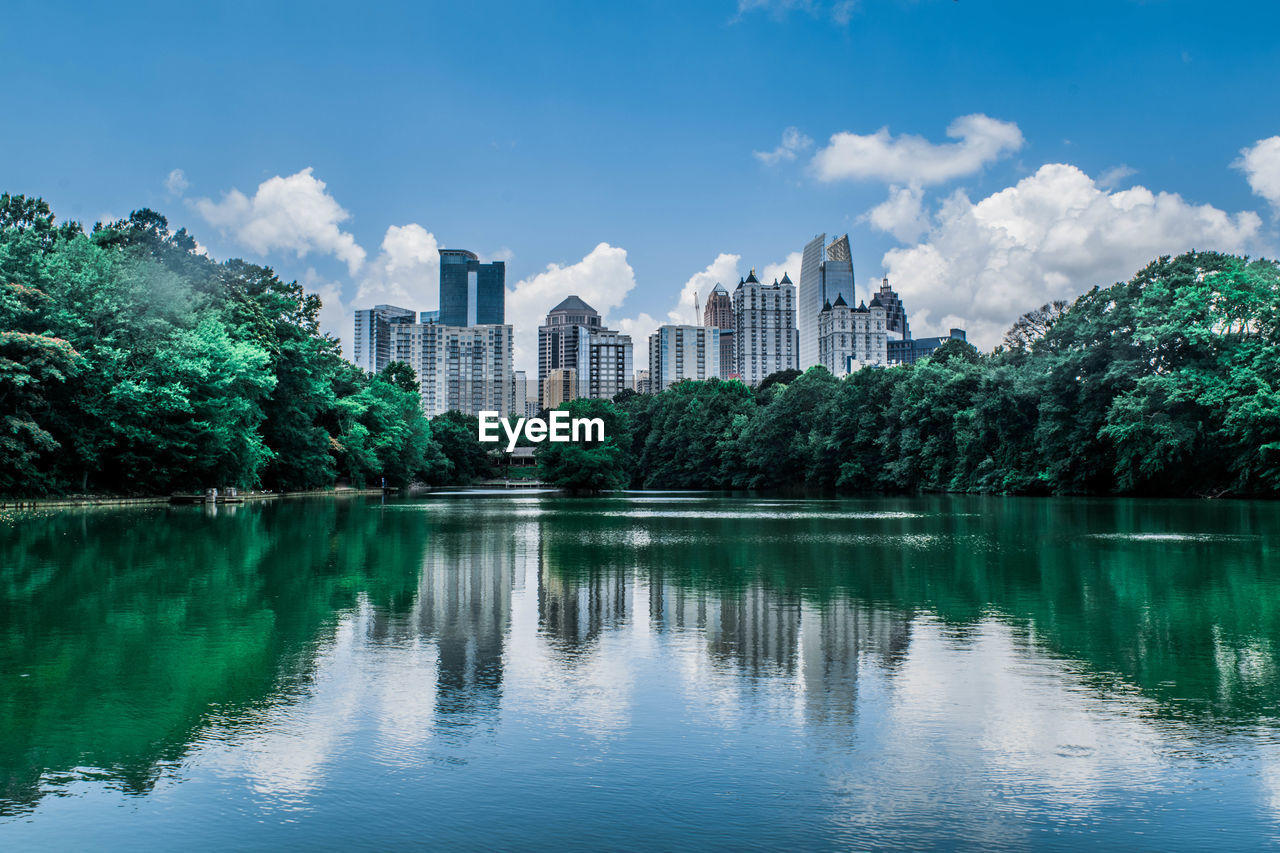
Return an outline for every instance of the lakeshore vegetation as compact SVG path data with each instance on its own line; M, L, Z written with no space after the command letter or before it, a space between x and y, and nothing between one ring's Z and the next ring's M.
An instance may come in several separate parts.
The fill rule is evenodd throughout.
M622 487L760 489L799 487L852 491L947 491L1022 494L1274 495L1280 492L1280 270L1275 263L1205 251L1156 259L1127 282L1094 287L1072 303L1058 302L1024 314L991 355L954 340L917 365L860 371L840 380L821 368L776 374L754 389L736 381L683 382L656 394L567 402L571 417L603 419L604 441L543 445L537 452L542 479L578 492ZM343 479L355 484L466 483L495 474L500 457L478 442L476 418L452 412L430 420L422 414L413 370L399 363L373 377L342 359L337 341L319 331L320 299L262 266L206 258L186 231L172 232L162 215L146 210L86 232L78 223L57 223L43 200L3 194L0 198L0 494L159 493L217 485L288 490L324 487Z

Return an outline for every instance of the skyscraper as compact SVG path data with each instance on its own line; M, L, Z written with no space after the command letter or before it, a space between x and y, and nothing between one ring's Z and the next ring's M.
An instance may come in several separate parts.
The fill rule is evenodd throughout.
M803 250L800 282L797 297L797 320L799 336L799 369L803 370L820 362L818 347L818 318L825 304L834 302L841 295L849 305L854 302L854 276L849 239L847 233L824 247L826 234L818 234Z
M513 331L511 326L490 324L457 327L438 324L402 323L391 326L393 359L411 364L419 376L422 407L429 418L453 409L476 416L482 411L498 411L504 416L513 413L524 414L523 402L516 408L513 369Z
M720 377L726 379L736 375L736 365L734 343L734 319L732 299L722 284L717 283L710 294L703 315L703 325L720 329Z
M720 350L719 329L711 327L680 325L664 325L649 336L649 375L651 379L651 391L657 392L685 379L703 380L720 376L719 354Z
M760 284L752 268L750 275L739 283L733 294L735 326L734 344L737 375L745 382L754 385L770 374L780 370L793 369L797 366L798 348L796 324L795 288L785 271L782 280L769 285Z
M355 311L353 343L353 361L360 367L369 372L379 372L391 361L391 345L390 328L392 324L414 322L416 312L394 306L382 304L370 309L363 309Z
M886 311L886 331L897 333L900 339L906 340L911 337L904 304L900 297L890 287L888 277L883 277L879 292L875 297L879 301Z
M538 331L539 347L539 400L545 400L545 383L553 370L571 369L575 371L575 384L570 399L581 397L611 398L628 386L632 372L632 342L629 336L603 327L600 314L576 295L571 295L551 309Z
M500 325L505 323L505 263L500 261L485 264L480 262L477 255L471 251L455 249L440 249L440 295L439 324L448 326L463 327L477 325Z

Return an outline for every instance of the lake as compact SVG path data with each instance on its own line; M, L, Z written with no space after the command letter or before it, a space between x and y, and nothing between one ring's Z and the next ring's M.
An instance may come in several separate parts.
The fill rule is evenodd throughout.
M453 491L411 500L295 499L230 506L27 511L0 517L0 849L212 849L470 847L514 849L846 848L895 847L1076 849L1086 843L1144 849L1263 848L1280 843L1280 505L1272 503L940 497L817 500L642 492L582 500L549 493Z

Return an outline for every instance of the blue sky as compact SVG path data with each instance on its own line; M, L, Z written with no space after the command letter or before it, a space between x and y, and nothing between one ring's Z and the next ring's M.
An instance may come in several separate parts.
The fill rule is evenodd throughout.
M850 231L860 291L888 272L922 333L961 323L986 346L1023 310L1129 274L1155 253L1196 248L1275 254L1280 170L1280 4L1112 0L1066 4L929 0L728 3L237 4L9 5L0 39L7 65L6 132L0 135L0 189L46 197L61 217L92 221L151 205L191 231L216 259L241 255L308 283L327 298L326 322L345 339L352 307L385 300L435 307L436 246L461 247L508 260L509 306L526 367L538 317L567 292L577 292L638 338L673 316L689 320L693 293L756 268L799 272L790 256L815 234Z

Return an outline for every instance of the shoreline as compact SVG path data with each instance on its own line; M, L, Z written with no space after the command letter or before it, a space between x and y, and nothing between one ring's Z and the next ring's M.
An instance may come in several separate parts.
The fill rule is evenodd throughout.
M83 495L45 498L20 498L0 497L0 510L53 508L62 507L120 506L175 505L182 503L173 500L173 496L148 496L132 497L101 495ZM240 492L232 504L256 501L298 497L332 497L381 496L385 491L380 488L355 489L350 487L333 489L280 492ZM219 499L218 504L225 503Z

